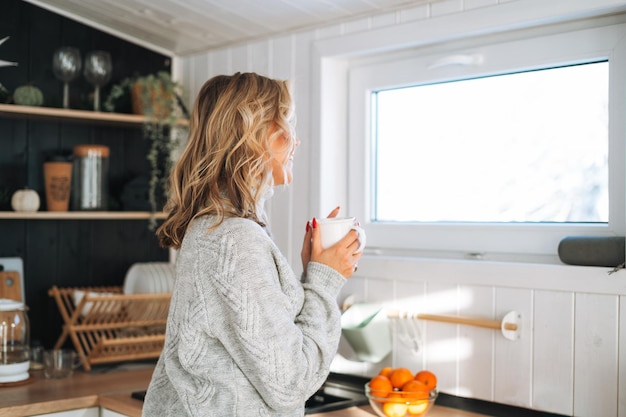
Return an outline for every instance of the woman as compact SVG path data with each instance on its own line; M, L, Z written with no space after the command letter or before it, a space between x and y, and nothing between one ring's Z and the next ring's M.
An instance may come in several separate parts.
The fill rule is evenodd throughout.
M196 100L191 118L188 144L172 172L170 198L166 206L169 216L157 231L162 246L178 249L175 285L170 306L164 349L157 364L145 399L143 415L147 417L170 416L303 416L305 402L324 382L339 342L340 318L336 298L345 281L353 273L360 254L356 254L359 236L353 231L335 245L325 250L321 248L316 218L307 223L301 256L304 269L302 277L297 277L269 235L263 205L275 186L292 182L293 154L299 143L294 134L292 101L287 83L250 73L231 76L217 76L206 82Z

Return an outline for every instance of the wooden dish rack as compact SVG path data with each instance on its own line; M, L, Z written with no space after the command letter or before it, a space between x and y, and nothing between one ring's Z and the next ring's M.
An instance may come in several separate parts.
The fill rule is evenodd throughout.
M64 322L63 330L54 348L60 349L68 337L72 340L84 369L90 371L91 365L132 360L157 358L163 349L167 316L171 297L171 293L153 294L123 294L123 287L101 287L59 288L53 285L48 294L55 299Z

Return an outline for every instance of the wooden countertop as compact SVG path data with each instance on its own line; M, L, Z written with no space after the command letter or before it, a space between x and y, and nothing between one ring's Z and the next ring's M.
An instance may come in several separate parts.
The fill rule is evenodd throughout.
M130 393L134 391L145 390L149 383L154 368L150 367L142 369L123 371L113 371L105 373L89 373L77 370L72 377L63 379L46 379L41 371L31 371L32 382L22 385L0 387L0 414L4 417L22 417L81 408L95 407L101 405L101 399L110 395L121 394L130 398ZM140 416L141 402L133 399Z
M31 372L32 382L17 386L0 386L0 414L4 417L25 417L39 414L50 413L74 409L101 406L131 417L141 417L142 401L131 398L130 394L134 391L145 390L149 383L152 373L152 367L132 370L119 370L103 373L89 373L77 370L71 378L61 379L46 379L41 371ZM310 417L371 417L375 415L369 406L364 406L310 415ZM435 405L427 417L485 417L483 415Z
M130 417L141 417L143 403L139 400L132 398L128 392L124 393L101 395L99 398L99 405L103 407Z

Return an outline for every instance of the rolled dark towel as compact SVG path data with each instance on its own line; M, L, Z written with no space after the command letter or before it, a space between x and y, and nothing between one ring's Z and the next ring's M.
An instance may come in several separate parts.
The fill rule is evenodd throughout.
M571 265L615 267L625 262L626 250L626 238L615 236L608 237L586 236L570 236L562 239L559 244L558 249L558 254L560 259L563 263Z

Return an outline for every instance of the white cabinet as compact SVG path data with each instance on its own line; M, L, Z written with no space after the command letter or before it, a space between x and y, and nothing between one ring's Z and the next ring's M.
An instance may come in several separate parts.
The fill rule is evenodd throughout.
M49 417L100 417L100 411L99 407L92 407L88 408L78 409L45 414L36 415L38 417L44 417L42 416Z
M100 417L128 417L127 415L123 414L110 410L106 408L101 408L100 411Z
M45 414L39 414L33 417L129 417L126 415L106 408L100 407L92 407L88 408L78 409Z

